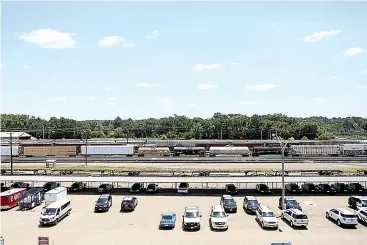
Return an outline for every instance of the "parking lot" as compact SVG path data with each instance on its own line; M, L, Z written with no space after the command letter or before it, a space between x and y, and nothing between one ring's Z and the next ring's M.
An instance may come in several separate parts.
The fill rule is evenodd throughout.
M170 244L180 245L195 244L228 244L269 245L273 242L290 242L299 245L343 244L364 245L366 242L367 226L359 224L356 229L339 227L325 218L325 209L335 207L347 207L347 197L301 196L295 197L301 204L310 221L308 229L293 229L283 221L279 221L279 230L263 230L258 224L254 216L246 214L242 209L242 197L235 197L239 208L237 214L230 214L228 219L229 225L228 231L216 232L210 230L208 219L211 206L220 202L220 194L216 197L178 196L138 196L139 203L135 211L130 213L119 213L122 195L113 195L113 205L107 213L94 213L94 203L99 195L69 195L73 209L71 215L60 222L57 226L46 228L38 227L41 206L29 211L17 211L17 208L1 212L1 232L5 239L5 245L36 244L38 236L49 236L52 245L96 245L104 244L108 245L139 244L159 245ZM202 227L199 232L184 232L181 228L182 216L185 206L198 206L203 216L201 221ZM159 230L158 226L160 218L160 214L169 211L175 212L179 217L173 230ZM274 196L268 197L257 197L261 203L268 206L280 216L280 211L277 207L279 197Z

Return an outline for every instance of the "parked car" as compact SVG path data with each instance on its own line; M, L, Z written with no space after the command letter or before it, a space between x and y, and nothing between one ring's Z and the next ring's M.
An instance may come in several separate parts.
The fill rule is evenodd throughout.
M261 205L257 208L256 213L256 217L260 223L262 228L278 228L278 221L276 215L271 209L266 206L263 206Z
M230 195L234 195L238 193L237 187L233 184L226 184L225 188L225 192Z
M57 225L59 221L60 221L65 217L70 215L72 210L71 202L69 200L65 199L61 199L61 200L56 201L47 206L41 211L41 215L39 220L39 224L40 226L51 225Z
M109 210L112 205L112 196L109 194L102 194L97 200L95 204L95 212L104 211L109 211Z
M326 218L334 221L337 222L338 226L344 225L347 226L354 226L358 225L357 215L348 210L343 208L332 208L326 210Z
M200 223L202 215L200 213L198 207L185 207L185 211L183 215L182 214L183 219L182 222L182 226L184 230L200 230Z
M159 184L155 184L152 183L148 184L148 185L146 189L146 192L149 193L155 193L159 192L161 188L157 185Z
M261 194L270 194L271 192L270 188L265 184L257 184L256 187L256 191Z
M301 211L302 211L302 207L300 205L297 201L297 200L292 197L285 197L284 199L285 209L297 209ZM282 197L279 198L279 204L278 206L281 210L282 208Z
M69 191L75 192L80 191L86 188L86 183L82 182L75 182L68 188L68 192Z
M138 204L138 199L136 197L132 196L125 196L122 201L121 203L121 207L120 211L134 211L136 207Z
M364 222L362 223L367 224L367 207L361 207L363 208L358 208L358 210L354 213L357 215L357 219L361 222Z
M103 183L105 184L101 184L98 188L98 190L97 188L98 193L108 193L112 191L113 189L113 188L112 184L111 184Z
M176 214L172 212L164 212L166 213L162 213L161 216L159 227L160 229L165 228L172 228L172 230L175 226L176 220Z
M304 183L302 186L302 191L305 193L316 193L317 191L316 185L313 183Z
M305 227L308 225L309 221L307 215L300 210L296 209L288 209L282 211L282 218L288 221L291 227L295 226L300 227L302 226Z
M177 188L177 193L182 194L188 194L189 190L189 184L186 182L182 182L181 184L180 182L178 189Z
M354 194L361 193L365 193L367 192L365 187L363 186L359 183L349 183L349 189L351 193L356 193Z
M251 196L245 196L243 202L243 209L244 209L246 213L256 213L256 209L258 208L260 204L258 200L255 197Z
M58 187L60 187L60 183L52 182L48 182L44 184L43 187L43 188L45 192L49 191Z
M292 193L302 193L302 188L296 183L292 183L294 182L287 184L285 186L286 191Z
M349 186L347 184L338 182L333 185L332 186L336 191L338 193L346 193L350 192Z
M14 182L13 184L12 182L11 188L26 188L28 190L31 188L29 183L19 182Z
M231 212L236 213L237 211L237 204L236 202L231 195L222 195L220 202L221 205L225 211L226 213Z
M328 194L330 194L331 195L336 193L336 191L334 187L328 184L320 184L315 187L317 188L319 193Z
M352 196L348 198L348 205L352 208L356 209L362 207L367 207L367 196Z
M134 183L131 187L129 191L132 193L138 193L143 191L144 189L144 188L142 183Z
M227 230L228 228L228 216L225 211L222 207L221 205L214 205L213 207L212 205L209 221L210 219L210 226L212 229L219 230Z
M287 242L277 242L275 243L271 243L271 245L291 245L291 243Z

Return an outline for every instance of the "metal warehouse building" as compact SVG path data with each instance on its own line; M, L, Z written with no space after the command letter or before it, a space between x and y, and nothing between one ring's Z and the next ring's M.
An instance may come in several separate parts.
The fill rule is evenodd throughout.
M25 132L0 132L0 136L1 140L2 143L6 143L10 141L10 133L12 137L13 142L14 141L27 140L30 140L34 138L29 134Z

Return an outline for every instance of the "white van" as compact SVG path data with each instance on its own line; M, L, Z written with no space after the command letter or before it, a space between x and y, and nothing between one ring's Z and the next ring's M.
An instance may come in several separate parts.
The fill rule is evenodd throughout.
M70 215L71 210L72 210L71 206L71 202L68 200L64 199L55 202L45 207L43 211L41 213L40 221L39 221L41 226L44 225L50 225L52 224L56 225L60 220L66 216Z

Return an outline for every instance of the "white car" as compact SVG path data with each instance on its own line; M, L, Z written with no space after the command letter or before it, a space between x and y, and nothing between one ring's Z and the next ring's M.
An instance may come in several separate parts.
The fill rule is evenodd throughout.
M278 228L278 220L275 213L270 209L266 206L259 206L256 211L256 216L262 227L263 228Z
M225 212L221 205L213 205L211 209L210 220L210 224L212 229L225 230L229 229L228 228L228 216Z
M183 217L182 226L184 230L200 230L200 221L202 216L199 211L198 207L185 207L185 211L183 215L181 216Z
M356 212L355 210L355 215L356 213L358 220L361 222L365 222L363 223L367 224L367 207L363 207L359 208Z
M282 218L288 221L292 227L295 226L299 227L303 226L305 227L308 225L309 221L307 215L305 214L301 211L297 209L288 209L282 211Z
M350 226L354 226L358 225L358 222L356 214L344 208L335 208L331 209L327 209L326 212L326 218L329 219L336 221L339 226L343 225Z
M178 189L177 188L177 193L182 194L188 194L189 190L189 184L185 182L181 182L183 183L180 183Z

